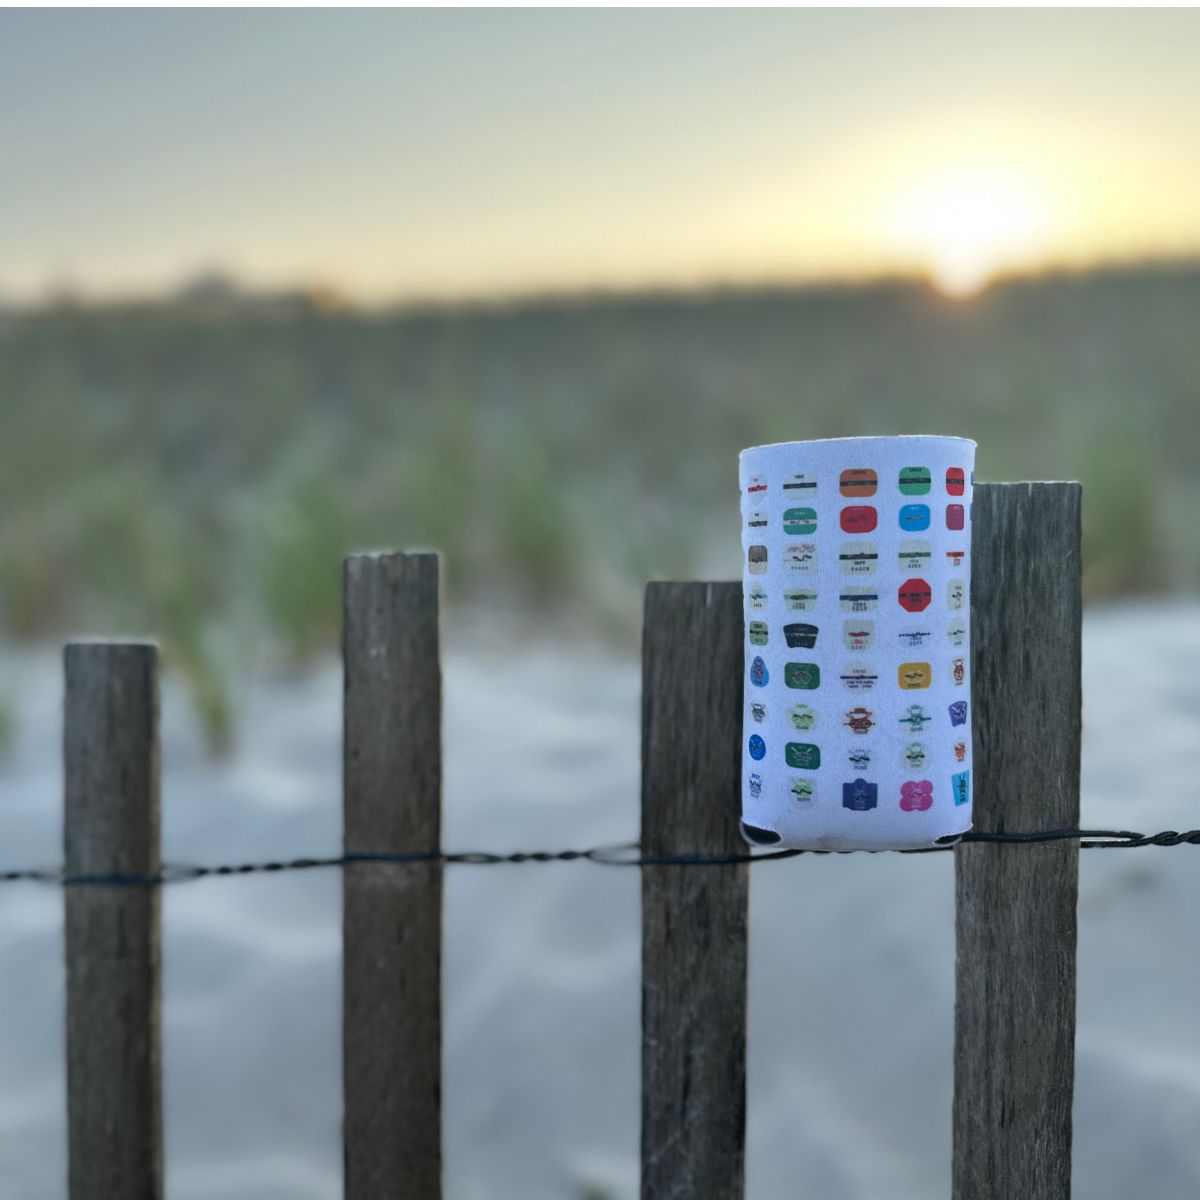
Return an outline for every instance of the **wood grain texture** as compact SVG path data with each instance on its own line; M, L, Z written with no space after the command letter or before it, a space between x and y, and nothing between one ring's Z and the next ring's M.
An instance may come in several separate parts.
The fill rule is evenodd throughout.
M65 889L65 922L69 1193L71 1200L158 1200L163 1194L160 1004L160 901L158 888L73 885ZM160 867L158 652L154 645L143 643L72 643L65 648L64 779L64 844L66 872L71 875L156 874Z
M642 868L642 1081L641 1194L644 1200L739 1200L744 1190L746 981L748 876L746 865L721 866L647 866ZM651 583L646 590L643 655L642 774L642 851L647 854L745 852L739 833L743 654L741 585L732 583Z
M1040 845L967 844L956 848L957 935L953 1187L955 1200L1062 1200L1070 1195L1076 980L1077 843L1067 841ZM1078 826L1081 707L1080 485L1074 483L982 484L974 492L972 580L972 667L974 714L974 823L977 828L998 830L1043 829Z
M441 1195L441 982L442 870L438 863L350 865L344 872L343 1040L345 1195L348 1200L427 1200ZM439 648L439 571L437 554L364 554L347 557L344 573L344 819L346 851L437 851L440 847L441 771L441 690Z

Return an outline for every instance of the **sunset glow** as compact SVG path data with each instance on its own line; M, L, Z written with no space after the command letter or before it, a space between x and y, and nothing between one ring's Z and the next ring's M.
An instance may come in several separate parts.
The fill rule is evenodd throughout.
M921 274L948 296L969 298L1001 274L1200 255L1200 94L1194 86L1200 12L959 10L861 13L826 10L352 10L117 10L76 13L0 10L0 141L5 169L0 244L0 303L49 295L117 296L168 291L214 270L261 289L328 282L356 302L471 298L608 289L783 284Z
M930 173L885 203L881 223L894 253L902 259L914 261L943 293L954 298L972 295L984 288L995 274L1035 264L1052 243L1053 225L1050 202L1032 181L1011 169L1000 167L952 166Z

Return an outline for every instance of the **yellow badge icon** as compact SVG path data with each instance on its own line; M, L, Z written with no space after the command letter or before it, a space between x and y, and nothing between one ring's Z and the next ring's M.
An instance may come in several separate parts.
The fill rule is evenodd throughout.
M931 682L931 665L927 662L909 662L900 664L898 671L898 683L900 688L906 690L912 690L928 688Z

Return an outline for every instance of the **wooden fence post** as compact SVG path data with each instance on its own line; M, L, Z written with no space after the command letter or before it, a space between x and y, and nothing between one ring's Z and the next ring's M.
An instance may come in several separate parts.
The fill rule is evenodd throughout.
M71 1200L159 1200L163 1194L160 1004L160 896L157 887L78 884L65 888L66 1021L69 1193ZM156 875L160 868L158 651L152 643L69 643L65 649L64 778L64 866L69 876Z
M436 862L404 864L355 864L344 870L343 1060L345 1197L349 1200L430 1200L441 1195L441 961L442 867ZM434 554L358 554L347 557L344 572L344 823L346 852L434 852L440 849L441 755L438 556Z
M642 868L642 1077L641 1194L644 1200L739 1200L744 1190L746 982L748 877L746 865L662 866ZM743 649L741 584L723 583L650 583L646 589L643 642L641 851L646 855L745 852L739 833Z
M1063 1200L1070 1195L1076 970L1077 842L1030 845L966 844L956 848L957 941L953 1180L954 1200ZM972 582L972 661L974 705L974 823L988 830L1052 829L1078 826L1081 711L1080 485L1073 483L980 484L974 491Z

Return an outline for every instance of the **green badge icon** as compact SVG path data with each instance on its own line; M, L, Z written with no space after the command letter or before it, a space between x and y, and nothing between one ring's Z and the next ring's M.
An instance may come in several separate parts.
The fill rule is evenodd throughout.
M820 679L820 670L818 665L813 663L791 662L784 665L784 680L786 687L805 690L814 690L819 687Z
M758 620L751 620L748 625L748 631L750 643L757 646L762 646L768 644L768 626L766 622Z
M816 510L810 507L795 507L786 510L783 517L783 528L785 533L789 535L813 534L817 527L817 517Z
M756 583L751 585L748 594L748 601L751 608L755 610L761 610L766 607L768 596L766 590L761 584Z
M789 720L796 729L802 731L810 731L815 727L817 720L817 711L807 704L798 704L789 709Z
M798 802L805 803L811 802L814 797L814 786L812 781L805 779L794 779L790 786L790 792L793 800Z
M905 467L900 470L899 477L899 491L905 495L920 495L929 494L931 487L931 474L928 467Z
M787 765L791 767L812 770L819 768L821 759L820 750L815 744L803 743L786 743L785 754Z

